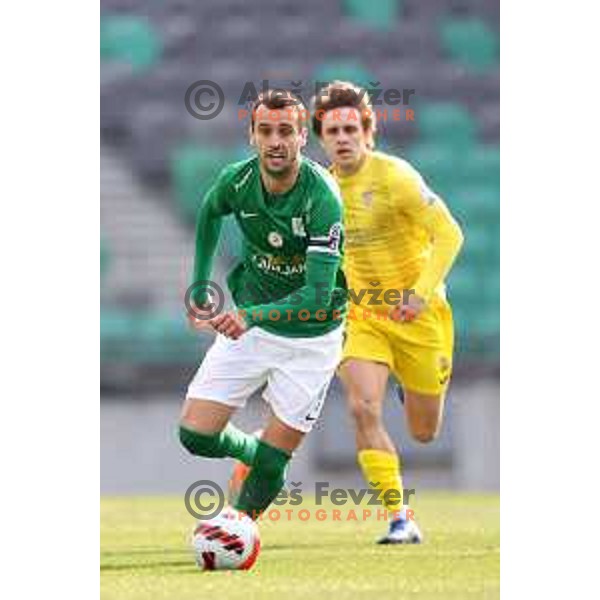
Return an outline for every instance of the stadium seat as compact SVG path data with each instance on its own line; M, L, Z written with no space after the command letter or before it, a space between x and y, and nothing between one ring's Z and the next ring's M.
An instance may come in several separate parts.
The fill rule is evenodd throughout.
M495 336L499 334L500 328L500 321L499 306L490 306L488 307L484 307L475 313L471 321L471 325L473 328L473 333L482 337Z
M449 146L445 146L437 143L422 142L409 147L406 152L406 157L421 173L432 189L441 195L446 196L448 191L464 180L464 172L462 162L462 155Z
M130 64L135 71L139 72L147 69L156 63L161 53L161 42L158 35L148 20L142 17L130 16L106 16L101 18L101 59L106 60L122 61Z
M466 306L455 302L452 298L455 330L455 350L457 355L469 355L475 357L480 361L497 357L499 351L500 317L498 306L489 307L483 302Z
M483 278L480 270L468 264L458 262L448 276L447 281L448 295L452 302L463 306L468 307L481 301L484 293L483 286Z
M463 225L463 229L465 233L465 241L459 257L459 263L463 263L472 267L476 265L480 266L491 263L495 260L494 245L497 244L498 238L496 231L493 227L487 227L479 225L473 222L466 221Z
M177 148L172 152L170 161L171 181L173 187L175 198L184 217L192 222L195 220L196 212L203 195L209 188L225 164L231 160L231 151L220 148L212 148L208 145L203 147L195 146L185 146Z
M185 139L186 131L185 126L190 119L189 115L183 115L173 108L172 104L166 101L148 102L139 106L131 120L131 149L132 161L139 174L151 184L162 183L168 179L168 156L171 149L181 143L181 139Z
M199 353L207 347L209 340L196 335L187 328L184 313L176 314L130 311L112 307L103 307L101 314L101 353L103 360L108 362L117 361L126 361L145 364L154 363L186 363L195 362Z
M137 330L138 324L133 313L113 308L108 308L102 307L101 314L101 336L105 339L132 336Z
M173 207L189 227L181 234L191 236L198 204L224 164L245 158L245 127L237 117L237 102L246 81L254 81L259 90L263 78L282 85L301 80L304 98L311 98L315 81L346 79L383 88L416 89L409 106L415 110L415 122L380 120L377 147L407 158L446 201L464 229L466 242L458 262L448 278L449 295L457 313L457 329L464 342L460 347L479 361L495 338L499 295L499 139L497 1L465 0L341 0L336 2L269 0L260 8L245 0L156 0L102 0L101 33L102 80L101 125L104 144L111 144L133 172L160 194L170 182ZM102 357L132 361L175 361L191 349L178 317L151 311L152 301L141 312L136 299L128 310L119 282L119 236L109 230L111 247L101 238L101 274L104 279L103 302L118 302L120 308L110 307L102 313ZM203 78L217 81L228 99L220 117L201 123L187 113L183 100L190 83ZM219 250L222 265L240 253L240 241L233 218L223 221ZM313 138L306 154L324 162L325 156ZM122 217L118 230L128 228L126 217Z
M449 295L450 303L451 301L454 320L455 340L455 350L457 354L465 354L470 352L469 343L471 332L471 327L472 307L469 305L464 305L455 301L452 295Z
M500 302L500 272L498 268L490 268L485 274L483 288L483 294L487 305L499 308Z
M487 26L485 22L477 18L468 18L459 20L449 19L442 22L440 29L442 45L452 59L476 71L484 71L496 65L498 58L498 39L496 34Z
M456 103L442 102L418 106L415 111L415 118L423 141L442 143L447 146L452 146L456 148L463 148L474 143L476 130L475 123L468 110Z
M470 184L480 184L499 188L500 184L500 150L498 146L490 145L478 145L470 148L464 157L464 167L467 180Z
M400 14L402 0L378 0L376 3L371 0L344 0L343 7L346 15L361 22L361 23L378 30L389 30L393 29Z
M498 144L500 135L500 111L498 102L487 102L479 109L477 117L478 117L480 138L482 142L492 144Z
M402 16L408 20L421 19L426 19L430 21L437 19L448 10L448 0L429 0L425 1L421 0L402 0Z
M445 199L448 204L456 215L463 222L487 224L493 223L499 221L499 188L493 185L486 185L482 184L470 185L466 182L464 185L460 185L448 191Z
M162 313L149 313L142 315L139 332L139 342L136 346L136 351L133 357L137 362L148 363L160 362L164 363L193 360L197 354L197 338L187 326L184 313L175 315Z

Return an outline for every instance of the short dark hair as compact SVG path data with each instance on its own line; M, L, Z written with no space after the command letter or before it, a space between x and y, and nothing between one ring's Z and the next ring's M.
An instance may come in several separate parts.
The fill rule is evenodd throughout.
M304 121L308 119L308 111L301 98L288 90L282 89L270 89L258 95L252 106L251 115L251 130L254 131L255 117L256 113L261 106L271 110L276 110L291 107L297 108L298 120L300 126L304 126Z
M312 128L315 134L320 138L322 133L322 123L325 112L335 109L346 107L355 108L360 111L363 130L368 131L374 134L376 130L376 122L369 96L366 90L350 82L336 80L327 85L322 91L313 98Z

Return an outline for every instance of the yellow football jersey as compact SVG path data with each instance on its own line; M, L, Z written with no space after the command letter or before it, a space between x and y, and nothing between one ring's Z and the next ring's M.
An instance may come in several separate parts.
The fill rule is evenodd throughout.
M444 280L462 244L462 233L442 200L429 189L417 171L404 160L379 152L370 152L360 169L350 176L343 176L334 167L332 171L340 186L344 204L344 217L346 237L344 267L352 302L361 306L349 311L343 359L355 358L387 364L405 390L432 395L443 394L451 377L454 334L452 312L444 294ZM400 300L384 296L391 290L412 290L427 301L426 309L412 322L400 322L387 319L390 304Z
M364 163L356 173L345 176L333 167L332 172L340 186L344 202L345 244L344 268L349 286L357 299L362 289L401 290L414 289L417 294L429 300L433 294L444 295L443 281L462 242L460 230L452 218L442 200L429 189L417 171L406 161L381 152L369 152ZM432 241L435 236L438 242L432 256ZM363 304L373 297L366 294L359 303Z

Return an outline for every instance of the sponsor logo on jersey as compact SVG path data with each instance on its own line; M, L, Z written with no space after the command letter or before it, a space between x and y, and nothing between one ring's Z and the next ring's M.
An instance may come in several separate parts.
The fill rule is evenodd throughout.
M292 217L291 221L293 234L299 237L306 237L306 233L302 217Z
M305 256L298 254L291 257L267 255L254 255L253 259L258 268L263 272L274 273L286 276L294 276L305 272Z
M271 246L277 248L281 248L283 245L283 238L281 234L277 232L274 231L269 233L268 237L268 241Z
M366 207L370 208L372 206L373 198L373 192L370 190L363 193L362 196L363 203Z

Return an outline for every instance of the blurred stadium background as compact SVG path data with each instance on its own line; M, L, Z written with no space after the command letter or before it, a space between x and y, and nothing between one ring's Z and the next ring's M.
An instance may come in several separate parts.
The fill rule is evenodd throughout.
M319 81L341 78L385 88L416 89L410 105L415 111L415 122L389 120L380 124L379 147L410 159L446 200L464 228L467 244L447 283L457 326L455 375L442 434L435 443L424 448L410 442L393 384L387 408L390 428L403 450L407 487L494 490L499 488L499 0L254 0L101 0L101 489L103 493L181 493L201 475L224 483L228 472L216 463L191 459L177 446L176 421L186 386L211 339L186 330L183 297L192 271L194 215L203 193L223 164L246 156L246 122L238 120L238 100L248 80L259 89L263 79L284 87L301 80L306 93ZM335 485L362 485L355 464L353 436L337 381L332 388L322 419L295 459L291 475L305 484L326 478ZM225 90L225 108L215 120L201 121L190 116L184 105L185 90L198 79L214 80ZM228 224L219 252L216 279L221 280L236 254L235 228ZM259 424L265 407L254 398L238 421L245 428ZM313 137L307 154L323 159Z

